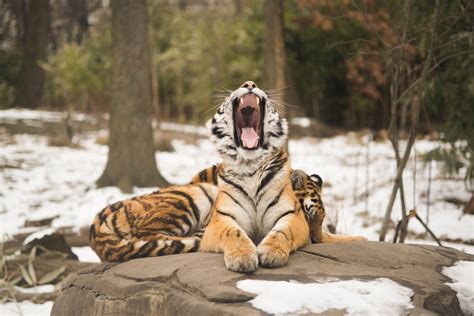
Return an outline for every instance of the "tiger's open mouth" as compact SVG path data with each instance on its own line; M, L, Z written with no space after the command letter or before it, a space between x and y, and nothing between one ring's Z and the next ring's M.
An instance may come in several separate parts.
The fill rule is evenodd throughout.
M256 150L263 141L262 129L263 125L263 116L264 102L256 95L250 92L251 93L246 94L239 98L236 98L233 103L235 141L237 146L241 146L247 150Z

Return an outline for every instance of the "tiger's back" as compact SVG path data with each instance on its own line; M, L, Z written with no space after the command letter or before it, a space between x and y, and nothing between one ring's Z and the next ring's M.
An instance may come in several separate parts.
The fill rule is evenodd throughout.
M102 261L123 261L138 258L191 252L199 250L200 240L199 232L209 221L210 211L217 194L217 187L207 183L200 183L180 186L174 186L109 205L97 214L90 229L90 244L92 248L98 255Z

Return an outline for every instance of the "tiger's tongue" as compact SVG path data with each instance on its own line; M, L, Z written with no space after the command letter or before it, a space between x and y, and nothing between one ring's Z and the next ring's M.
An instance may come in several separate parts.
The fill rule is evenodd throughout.
M255 130L251 127L246 127L248 128L242 128L241 139L245 148L254 148L256 147L258 143L259 137Z

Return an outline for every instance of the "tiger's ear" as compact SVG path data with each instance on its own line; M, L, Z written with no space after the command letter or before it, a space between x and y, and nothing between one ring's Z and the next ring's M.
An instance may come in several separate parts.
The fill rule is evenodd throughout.
M301 190L305 187L306 181L306 177L307 177L306 173L301 170L293 170L292 169L290 178L293 190Z
M314 181L319 188L321 189L323 185L323 181L321 177L320 176L316 174L312 174L310 177L312 181Z

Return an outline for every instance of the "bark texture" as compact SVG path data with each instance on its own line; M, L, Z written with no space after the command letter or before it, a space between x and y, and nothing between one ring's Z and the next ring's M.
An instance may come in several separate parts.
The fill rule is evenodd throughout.
M48 32L50 21L50 7L49 0L35 0L29 2L29 6L27 16L27 20L25 41L22 47L22 52L15 99L14 104L21 107L36 108L41 104L45 77L45 71L41 68L40 63L46 61L48 45Z
M145 0L118 0L111 2L112 8L113 64L113 94L111 108L109 148L108 161L104 172L97 182L98 186L118 186L123 192L130 192L134 186L162 186L167 185L166 181L158 172L156 163L151 124L152 116L152 99L150 62L150 49L148 39L148 16Z
M284 40L283 21L283 12L284 4L283 0L266 0L264 4L265 38L264 36L264 89L280 89L286 87L285 72L285 65L286 61Z

